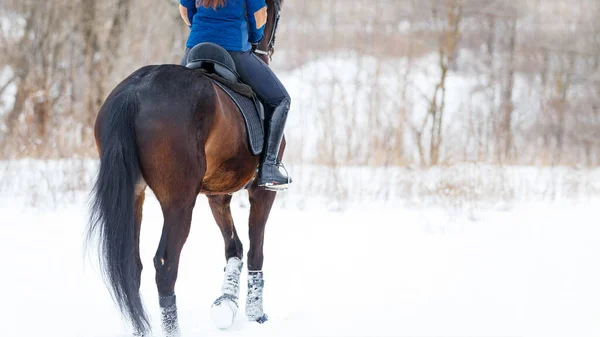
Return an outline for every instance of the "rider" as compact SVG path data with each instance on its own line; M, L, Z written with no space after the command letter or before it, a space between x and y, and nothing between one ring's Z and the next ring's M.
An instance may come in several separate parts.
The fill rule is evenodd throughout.
M282 166L278 159L278 154L291 101L290 96L281 82L266 64L251 50L262 40L267 20L267 6L264 0L180 0L180 13L183 19L191 29L186 45L186 51L181 65L185 65L189 50L199 43L210 42L217 44L227 50L232 57L242 81L250 86L267 106L266 110L273 112L266 114L266 122L265 146L258 173L258 182L259 186L273 187L279 190L285 189L291 180L278 169Z

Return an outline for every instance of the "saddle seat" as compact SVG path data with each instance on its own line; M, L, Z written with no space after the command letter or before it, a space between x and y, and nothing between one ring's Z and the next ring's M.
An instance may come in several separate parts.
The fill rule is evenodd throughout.
M188 54L186 62L186 67L192 69L202 69L209 73L214 73L231 82L239 82L239 76L234 62L230 54L222 47L214 43L207 42L205 43L201 43L193 47Z

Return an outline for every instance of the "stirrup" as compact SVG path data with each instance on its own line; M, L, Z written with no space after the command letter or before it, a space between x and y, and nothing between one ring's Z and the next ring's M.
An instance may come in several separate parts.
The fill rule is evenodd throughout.
M275 184L268 182L258 186L264 187L266 190L278 192L287 190L292 181L287 170L283 164L284 163L282 163L278 161L275 166L276 166L278 170L280 167L284 169L287 178L287 182L282 184Z
M266 190L278 192L284 191L288 189L290 183L288 178L288 183L282 184L276 184L268 183L264 185L262 185Z

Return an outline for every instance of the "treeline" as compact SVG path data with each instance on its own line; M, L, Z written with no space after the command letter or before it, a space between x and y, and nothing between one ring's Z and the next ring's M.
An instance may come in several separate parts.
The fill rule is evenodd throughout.
M176 1L89 0L3 0L0 5L0 97L5 97L4 101L0 139L0 159L24 156L49 157L67 157L73 155L95 155L92 130L94 119L100 106L110 90L127 75L143 65L154 63L175 63L182 53L186 27L180 21Z
M313 1L291 2L288 8L294 17L294 25L283 28L289 38L281 41L286 52L285 63L296 65L328 55L366 55L369 62L357 61L367 79L356 77L351 96L358 99L345 101L339 97L331 104L344 107L337 110L329 106L321 107L316 115L319 125L322 155L316 161L333 164L384 165L422 164L429 165L475 162L535 165L563 165L596 166L600 161L600 22L600 2L591 1L553 0L445 0ZM341 125L347 131L340 137L334 136L332 131ZM369 128L357 133L366 122L360 116L366 114ZM387 78L391 75L395 81L375 81L371 78ZM366 100L370 101L366 109L359 103ZM328 93L317 99L327 100ZM333 93L337 84L331 83Z
M278 33L273 66L279 72L295 70L323 59L368 58L367 81L358 75L353 86L336 76L331 77L330 90L318 91L301 102L295 99L296 113L309 115L297 128L315 133L316 144L306 141L301 131L290 130L290 161L325 164L390 165L422 164L429 165L475 162L538 165L572 165L595 166L600 162L600 21L600 3L595 1L543 0L384 0L362 1L338 0L286 0ZM4 0L0 4L0 97L4 97L0 125L0 159L27 156L46 157L95 156L91 126L98 109L111 88L138 67L152 63L179 63L187 32L179 17L176 1L86 0ZM303 81L315 81L313 74L296 74ZM312 104L309 100L329 104Z

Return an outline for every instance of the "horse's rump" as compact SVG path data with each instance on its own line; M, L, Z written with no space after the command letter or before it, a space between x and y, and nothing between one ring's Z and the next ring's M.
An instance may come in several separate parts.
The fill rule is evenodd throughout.
M134 119L136 141L139 152L139 159L144 178L152 190L169 199L170 185L180 184L179 172L185 172L185 185L198 193L231 193L244 187L253 178L258 162L258 157L251 155L245 121L233 100L220 88L200 72L177 65L157 65L142 68L133 73L115 88L111 96L127 91L135 94L139 101L139 110ZM97 128L100 129L105 116L101 111L98 117Z

